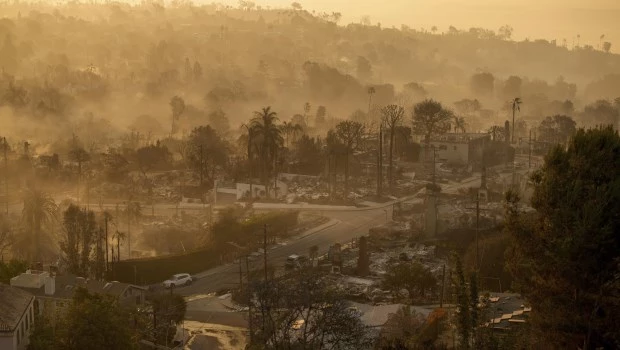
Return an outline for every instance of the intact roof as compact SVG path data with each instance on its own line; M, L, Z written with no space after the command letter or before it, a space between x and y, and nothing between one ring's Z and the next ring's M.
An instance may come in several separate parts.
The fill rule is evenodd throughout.
M33 295L21 289L0 283L0 332L13 332L17 327L21 318L27 310L34 297Z
M119 282L112 282L92 280L88 280L71 274L59 275L55 276L55 291L53 295L47 295L45 292L45 287L37 288L20 288L29 292L39 297L55 298L60 299L72 299L76 289L80 287L86 288L90 293L105 294L115 297L120 297L129 287L146 290L147 289L141 287Z

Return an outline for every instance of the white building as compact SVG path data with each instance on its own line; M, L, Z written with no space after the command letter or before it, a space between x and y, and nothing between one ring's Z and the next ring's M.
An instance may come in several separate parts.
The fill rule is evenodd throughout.
M0 283L0 349L5 350L21 350L26 349L29 343L29 338L34 322L34 302L35 298L32 294L15 287Z
M431 138L430 145L435 149L437 161L457 165L467 165L481 161L485 144L491 140L490 135L486 133L448 133ZM430 151L430 159L431 162L433 155Z

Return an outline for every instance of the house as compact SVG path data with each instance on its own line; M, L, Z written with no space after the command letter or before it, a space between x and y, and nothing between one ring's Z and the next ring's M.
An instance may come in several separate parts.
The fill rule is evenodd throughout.
M465 165L478 164L482 162L483 154L486 144L490 142L491 138L488 133L448 133L433 137L430 142L431 147L436 150L436 160L448 163L454 165ZM433 155L430 151L430 159L432 160Z
M99 294L110 295L122 305L130 306L144 304L147 288L119 282L111 282L91 280L69 274L65 275L57 275L53 272L42 271L38 270L27 270L26 272L12 278L10 282L12 287L15 287L30 293L35 296L35 314L44 314L52 318L64 309L71 303L75 290L81 287L87 289L90 293Z
M5 350L19 350L27 348L29 341L30 332L34 323L34 302L35 298L32 294L15 287L0 283L0 349Z
M493 293L489 296L487 307L489 311L489 314L492 318L487 322L483 324L485 326L501 332L510 332L528 322L530 313L532 309L524 299L521 295L512 293Z

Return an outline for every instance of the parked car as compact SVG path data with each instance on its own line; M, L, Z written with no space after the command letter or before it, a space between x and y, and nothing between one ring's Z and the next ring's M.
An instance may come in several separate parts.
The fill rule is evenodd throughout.
M192 283L193 279L191 275L187 273L179 273L181 274L176 274L171 277L171 278L167 280L162 283L165 288L169 288L189 285Z

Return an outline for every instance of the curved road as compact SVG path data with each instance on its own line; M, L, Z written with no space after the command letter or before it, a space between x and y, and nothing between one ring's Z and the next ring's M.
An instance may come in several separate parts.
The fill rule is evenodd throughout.
M319 255L326 253L332 244L349 242L353 239L366 234L370 228L386 222L386 216L391 218L392 202L379 207L354 210L324 211L323 215L331 219L330 221L316 228L311 229L300 235L298 239L293 238L286 245L279 245L267 250L268 265L278 268L282 268L287 257L292 254L307 254L309 248L315 245L319 246ZM239 283L239 264L228 264L208 270L197 275L198 279L190 286L179 288L175 291L182 295L208 294L216 291L236 287ZM263 269L263 257L261 256L250 262L250 270ZM242 266L245 281L245 263L243 259Z

